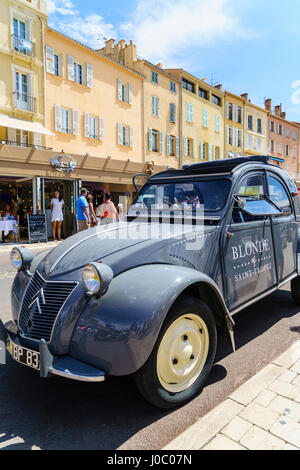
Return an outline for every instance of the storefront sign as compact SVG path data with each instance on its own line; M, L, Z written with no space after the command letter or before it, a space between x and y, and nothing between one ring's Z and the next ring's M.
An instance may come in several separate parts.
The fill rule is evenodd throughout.
M47 237L47 233L46 218L45 214L29 214L27 218L28 220L28 225L29 243L43 242L47 242L48 241Z
M59 155L56 156L51 158L51 164L56 170L61 172L68 173L74 171L76 167L76 161L62 151Z

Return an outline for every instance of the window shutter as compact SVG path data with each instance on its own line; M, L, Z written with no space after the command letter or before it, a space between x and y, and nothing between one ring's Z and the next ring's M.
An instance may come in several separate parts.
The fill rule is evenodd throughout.
M149 150L152 151L152 128L148 128L148 142Z
M196 159L197 157L196 142L195 138L193 141L193 158Z
M103 117L100 117L99 122L99 138L102 142L104 139L104 122Z
M133 147L134 145L134 130L133 126L130 126L130 147Z
M133 91L133 87L132 84L129 84L129 104L132 104Z
M208 158L210 162L212 159L212 144L209 144L208 149Z
M193 104L190 104L190 110L191 118L191 122L193 122Z
M96 117L95 120L95 139L97 139L98 141L99 137L99 117Z
M85 137L89 137L90 135L90 127L89 123L90 125L89 113L86 113L85 111L84 116L84 135Z
M155 113L155 98L156 97L152 96L152 114L154 117Z
M62 67L62 55L60 55L62 54L58 55L58 73L61 78L63 76Z
M229 119L229 102L226 102L226 118Z
M125 145L128 146L129 146L129 129L127 125L125 128Z
M229 144L229 126L227 126L226 133L226 142L228 146Z
M118 100L121 101L122 101L122 82L120 78L118 78L117 81L117 86Z
M163 133L161 130L159 133L159 137L160 143L159 142L160 153L163 153Z
M117 123L118 140L118 144L123 145L123 127L122 123Z
M72 56L68 55L67 56L67 72L68 80L74 81L74 58Z
M202 140L200 143L200 159L202 159L203 161L204 157L204 143Z
M34 145L38 147L42 146L41 145L41 134L39 133L34 133Z
M187 139L188 138L184 137L184 156L187 156L188 152L188 146Z
M92 88L93 80L93 68L91 64L86 64L86 86L90 88Z
M245 123L244 122L244 110L242 106L241 108L241 124Z
M78 110L74 109L73 110L73 133L74 135L78 135L78 119L79 113L78 115Z
M16 142L16 129L12 128L7 128L7 140L12 142Z
M180 137L176 137L176 156L179 157L180 155Z
M170 143L170 134L167 133L166 135L166 139L167 155L169 156L171 154Z
M60 105L55 105L54 112L54 127L56 131L60 131L61 129L61 109Z
M54 74L54 49L48 46L46 46L46 71L49 73Z
M235 130L236 136L236 146L239 147L240 146L239 143L239 129L236 128Z
M67 111L68 115L68 126L67 133L71 133L71 110L69 110Z
M214 145L212 145L212 160L216 160L216 146Z
M244 149L244 132L245 131L241 130L241 148Z

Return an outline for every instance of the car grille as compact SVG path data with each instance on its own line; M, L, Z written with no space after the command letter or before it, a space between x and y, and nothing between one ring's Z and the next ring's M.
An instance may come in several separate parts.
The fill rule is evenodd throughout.
M19 327L24 336L36 340L44 339L48 341L50 340L54 324L57 317L65 303L75 288L77 284L76 282L65 282L45 281L40 274L36 271L29 283L22 304L19 319Z

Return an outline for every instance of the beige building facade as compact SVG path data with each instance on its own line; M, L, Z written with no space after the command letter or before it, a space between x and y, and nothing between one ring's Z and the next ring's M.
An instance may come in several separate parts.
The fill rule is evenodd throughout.
M201 80L182 69L167 69L168 72L175 76L180 80L182 85L181 102L181 165L189 164L197 162L224 159L224 92L215 87L209 85L205 79Z
M231 158L240 157L244 155L244 121L245 99L239 96L225 90L225 104L224 108L225 116L225 129L224 136L225 140L224 144L225 148L225 158Z
M247 93L240 95L245 100L244 115L244 156L255 155L268 155L268 111L265 109L258 106L251 102L249 98Z

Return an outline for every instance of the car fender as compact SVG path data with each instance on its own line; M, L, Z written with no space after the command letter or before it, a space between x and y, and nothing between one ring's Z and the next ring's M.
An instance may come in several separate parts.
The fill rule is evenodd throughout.
M209 286L214 292L223 312L224 318L229 315L221 293L217 285L206 275L193 269L171 265L154 264L136 267L117 276L113 279L106 293L98 299L93 295L86 305L75 327L70 346L70 352L71 356L103 370L109 375L126 375L134 373L145 363L152 351L163 323L171 307L176 300L187 288L198 283Z

